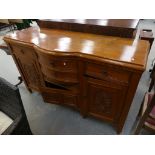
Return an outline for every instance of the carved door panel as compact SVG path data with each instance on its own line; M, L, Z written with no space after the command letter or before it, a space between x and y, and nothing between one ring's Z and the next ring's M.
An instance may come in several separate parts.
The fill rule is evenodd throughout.
M27 47L26 48L24 47L12 44L11 47L13 51L13 56L15 57L16 63L17 64L24 79L25 83L28 87L29 88L31 88L35 90L39 91L39 85L40 81L39 78L40 80L39 72L36 62L36 58L34 52L35 51L31 48Z
M18 58L17 59L18 63L23 72L23 76L24 76L29 87L33 89L37 90L40 88L38 88L40 80L39 82L39 76L37 70L37 68L35 62L33 62L30 60L25 59L25 60Z
M116 83L110 83L112 82L97 80L88 78L87 91L87 96L88 100L87 105L87 114L92 115L101 119L111 121L111 122L116 121L116 120L119 116L121 112L121 110L123 106L123 102L125 98L127 88L125 87L127 86L121 86Z

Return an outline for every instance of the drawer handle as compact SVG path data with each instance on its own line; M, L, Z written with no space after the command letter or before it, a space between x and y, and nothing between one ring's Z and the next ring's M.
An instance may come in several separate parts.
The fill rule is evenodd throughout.
M103 69L102 73L104 76L108 76L108 72L104 70Z

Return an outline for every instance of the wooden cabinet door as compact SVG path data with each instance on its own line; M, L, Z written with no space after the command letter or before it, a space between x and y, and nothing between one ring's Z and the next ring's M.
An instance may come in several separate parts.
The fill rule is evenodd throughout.
M111 83L110 81L106 81L98 80L92 78L88 78L87 87L87 98L86 113L89 115L95 116L95 117L112 122L116 122L119 117L121 113L121 109L123 108L123 105L125 98L127 87L128 86L122 86L116 83Z
M39 88L40 79L38 67L36 60L36 56L35 58L34 50L33 49L28 47L24 47L16 45L12 44L14 45L11 45L13 54L12 54L20 71L20 73L21 73L25 83L26 83L27 87L31 89L37 90L38 92Z
M26 59L22 59L18 57L17 56L17 61L23 73L23 75L29 87L35 90L39 90L39 76L37 70L36 64L32 61L28 59L24 58Z

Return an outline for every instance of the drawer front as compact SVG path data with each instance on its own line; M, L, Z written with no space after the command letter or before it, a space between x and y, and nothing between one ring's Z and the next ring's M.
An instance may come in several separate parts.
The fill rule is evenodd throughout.
M45 68L42 67L41 69L45 77L47 77L50 81L50 79L53 80L57 80L58 81L72 83L70 82L74 83L77 83L78 77L76 73L68 72L61 72L53 70L49 68L43 67Z
M51 62L51 66L52 64L53 68L60 69L64 70L65 72L65 70L76 71L77 67L77 66L76 62L69 60L53 60L55 61Z
M45 88L41 88L41 93L43 98L45 102L56 104L67 105L73 107L75 107L76 109L77 105L77 95L73 95L68 92L54 89Z
M128 83L130 78L130 72L120 70L107 65L98 65L90 63L87 63L86 66L86 75L97 78L102 79L108 80L111 81L121 82Z
M75 85L66 86L67 89L69 90L73 93L79 94L80 89L79 88L79 84L75 84Z
M52 92L54 93L44 92L42 92L42 96L45 102L56 104L61 104L63 99L61 94L57 93Z
M54 88L58 88L63 90L67 90L72 92L72 94L79 94L79 84L74 84L59 82L58 81L51 79L47 79L49 78L45 77L45 86L48 88L52 88L50 89Z
M65 71L71 71L76 72L77 70L77 64L76 60L73 60L62 58L63 57L57 58L50 56L44 56L40 55L42 56L39 55L39 61L41 65L47 65L47 66L58 70Z
M63 104L65 105L69 105L69 106L77 108L77 96L68 95L64 95L63 98Z

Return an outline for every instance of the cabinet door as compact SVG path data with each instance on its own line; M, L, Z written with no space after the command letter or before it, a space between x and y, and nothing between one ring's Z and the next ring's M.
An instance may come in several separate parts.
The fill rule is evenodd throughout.
M36 58L34 52L34 50L28 47L24 47L16 45L12 44L14 45L11 45L13 54L14 57L17 65L24 80L24 81L28 87L29 88L31 88L35 90L39 90L39 86L40 80L39 71L37 65Z
M23 73L23 75L29 87L35 90L39 90L39 76L37 70L36 64L33 62L27 59L25 59L17 58L18 63Z
M117 121L118 117L120 116L122 107L123 107L123 103L125 98L127 87L128 86L122 86L116 83L112 83L109 81L105 81L97 80L92 78L88 78L87 81L87 98L86 113L89 115L95 116L95 117L112 122Z

